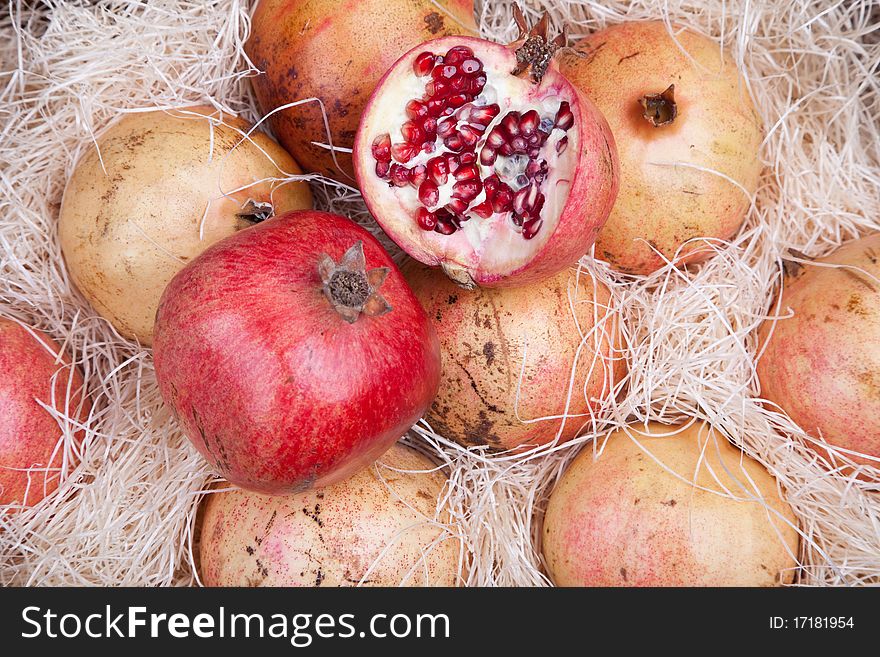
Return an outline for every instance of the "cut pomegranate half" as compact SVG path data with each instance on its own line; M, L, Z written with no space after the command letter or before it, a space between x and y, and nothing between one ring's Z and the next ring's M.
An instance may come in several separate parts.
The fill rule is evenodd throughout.
M469 37L445 37L418 46L398 60L380 82L363 115L354 146L355 168L362 193L371 212L389 236L410 255L429 265L441 265L451 277L464 287L521 284L550 276L575 263L589 249L611 210L618 186L617 153L608 126L598 110L563 77L549 59L558 45L543 40L527 53L534 64L530 72L522 52L534 40L531 34L520 49Z

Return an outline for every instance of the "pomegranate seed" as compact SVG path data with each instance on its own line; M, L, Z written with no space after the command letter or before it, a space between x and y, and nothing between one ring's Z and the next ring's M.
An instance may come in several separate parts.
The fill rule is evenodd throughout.
M427 165L427 172L433 182L438 186L446 183L448 178L448 167L446 159L442 155L428 160Z
M442 121L438 123L437 128L437 134L440 138L444 138L454 134L457 122L455 118L450 118Z
M480 74L471 79L470 89L471 94L475 97L481 93L486 83L487 79L484 74Z
M421 150L426 153L432 153L435 149L435 144L431 141L425 141L422 145Z
M389 162L391 159L391 142L390 135L386 133L376 137L372 145L372 154L375 159L380 162Z
M521 228L523 224L524 220L524 218L520 215L515 213L511 215L511 220L514 225Z
M397 187L403 187L409 185L409 170L404 166L397 164L392 164L390 171L390 184Z
M530 158L537 158L540 154L540 147L538 146L533 146L535 147L530 147L526 153Z
M500 109L496 103L491 105L471 108L467 118L470 122L485 126L489 124L495 116L499 113Z
M486 140L486 146L494 150L496 150L506 143L506 138L500 127L496 126L490 132Z
M544 221L539 217L526 222L523 226L522 235L524 239L529 240L533 238L539 231Z
M525 153L528 146L525 138L521 136L517 136L510 141L510 145L512 149L516 152L521 153Z
M536 133L540 122L540 118L537 111L533 109L528 111L524 114L522 116L520 120L519 127L520 132L523 136L527 137Z
M471 58L465 60L459 65L459 69L464 73L468 75L471 75L478 72L482 69L482 64L479 60Z
M460 159L462 165L474 164L476 161L476 156L474 152L469 151L461 154Z
M416 155L418 150L415 146L409 143L400 143L392 145L391 149L391 154L396 161L406 163Z
M452 79L450 83L451 89L456 92L467 92L470 90L471 82L467 77L459 76Z
M543 208L545 201L545 197L542 193L538 193L537 198L533 206L532 211L533 215L538 216L541 212Z
M461 126L459 133L461 138L467 147L472 148L477 144L482 133L482 131L478 131L472 126L466 124Z
M498 150L499 154L505 156L509 156L514 154L514 148L509 144L505 142Z
M463 165L455 172L454 176L457 181L464 181L477 179L479 176L476 166L472 163L467 165Z
M568 142L568 137L564 137L558 141L556 145L556 152L561 155L565 150L567 146Z
M442 80L433 80L426 85L425 90L427 95L433 99L443 99L448 95L450 90L448 83Z
M409 177L409 181L412 185L416 187L420 187L425 180L427 176L426 165L419 165L410 170Z
M431 180L425 180L419 188L418 193L420 201L427 207L435 207L439 201L439 194L438 187Z
M445 205L444 208L461 220L463 213L467 211L468 205L467 201L461 199L453 198L450 202Z
M574 116L570 109L570 106L568 102L562 102L556 116L555 127L565 131L572 127L574 120Z
M500 180L497 175L493 174L488 177L484 180L484 186L486 193L487 198L491 200L494 196L496 192L499 188Z
M512 138L519 135L519 126L520 116L518 112L513 111L509 113L502 119L500 124L508 136Z
M468 46L455 46L448 51L445 56L444 61L446 64L456 65L466 59L473 57L473 52Z
M434 66L435 62L435 56L429 52L425 52L418 55L414 61L413 68L416 75L421 77L429 74Z
M461 164L461 158L457 155L450 153L446 153L446 160L449 172L454 174Z
M436 118L428 116L429 117L424 118L421 124L421 129L425 132L426 136L432 136L436 134L438 125Z
M405 111L408 118L413 119L418 119L427 116L427 108L425 104L417 100L410 100L405 107Z
M539 172L542 166L535 160L530 160L525 169L525 173L528 178L533 178L535 174Z
M417 223L421 229L429 231L434 229L437 224L437 220L434 214L422 207L417 210L416 215Z
M526 138L526 142L531 146L541 145L541 138L539 133L535 133L530 135Z
M525 201L526 208L533 210L537 197L538 193L538 184L532 184L528 189L529 191Z
M460 152L464 148L465 144L461 136L457 134L454 134L444 139L444 145L452 151L455 152Z
M390 162L377 161L375 169L377 176L381 178L385 178L388 174L390 169Z
M447 100L448 105L453 108L457 108L460 107L471 100L470 96L463 94L456 94L448 97Z
M481 164L485 166L489 166L493 165L497 157L497 152L491 148L487 145L481 149L480 156L480 160Z
M438 117L443 113L446 108L446 105L444 101L440 99L432 99L427 102L428 114L433 117Z
M529 187L524 187L516 192L513 197L512 206L515 213L521 214L526 210L526 199L529 191Z
M441 67L437 67L440 69L440 76L447 79L451 79L458 74L458 70L455 66L449 65L445 65ZM435 67L435 73L437 70Z
M513 196L511 190L507 186L502 184L497 191L492 201L494 212L499 213L506 212L510 210L512 206L512 200Z
M491 201L487 200L471 208L471 211L483 218L489 218L493 213Z
M456 232L457 228L455 224L451 220L438 220L435 231L444 235L449 235Z
M418 125L411 121L406 121L401 127L401 134L406 141L412 144L421 145L425 140L425 133Z
M468 202L474 199L482 190L482 184L477 180L467 180L463 181L457 182L453 185L452 197L458 199Z
M549 132L544 131L540 129L539 129L537 134L539 138L539 143L543 145L545 143L549 136Z

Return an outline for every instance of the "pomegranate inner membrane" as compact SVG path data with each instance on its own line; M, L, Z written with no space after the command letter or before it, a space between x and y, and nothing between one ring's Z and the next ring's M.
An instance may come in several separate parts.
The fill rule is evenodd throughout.
M537 86L499 67L510 62L505 56L496 71L489 67L468 46L458 45L443 53L422 51L412 61L412 80L405 85L406 97L399 98L402 110L385 124L392 130L376 135L370 148L377 176L396 189L396 195L418 229L449 235L462 231L474 245L482 241L485 226L503 221L514 239L531 240L544 230L551 233L567 195L573 159L566 156L575 119L570 105L551 84Z

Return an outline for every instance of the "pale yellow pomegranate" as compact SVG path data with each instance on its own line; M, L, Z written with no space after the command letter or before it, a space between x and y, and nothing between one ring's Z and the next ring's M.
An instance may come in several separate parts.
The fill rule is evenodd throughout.
M225 114L222 125L207 117L218 116L212 107L198 107L182 110L126 114L97 138L98 149L90 148L79 161L65 189L59 220L59 235L64 258L74 283L99 313L111 322L120 334L148 346L152 344L153 324L160 296L168 282L188 262L213 243L270 216L290 210L312 208L312 197L306 182L279 182L284 175L302 173L289 154L262 132L254 132L247 141L242 137L251 127L241 119Z

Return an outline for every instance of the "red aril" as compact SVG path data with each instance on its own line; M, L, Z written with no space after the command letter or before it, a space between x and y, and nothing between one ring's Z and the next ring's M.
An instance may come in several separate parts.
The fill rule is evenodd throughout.
M616 148L604 117L558 71L550 59L560 43L546 41L546 23L542 21L517 48L468 37L444 37L416 47L397 61L382 79L367 106L355 142L355 169L366 204L386 232L410 255L429 265L441 265L449 276L464 287L521 284L550 276L575 263L592 245L614 202L618 181ZM391 172L394 167L425 168L425 178L401 186Z
M157 314L154 348L156 374L164 400L175 411L186 434L208 461L231 482L257 492L288 493L338 482L375 460L419 419L436 394L440 373L439 343L431 324L390 257L366 230L337 215L313 210L283 214L217 243L185 267L167 286Z

